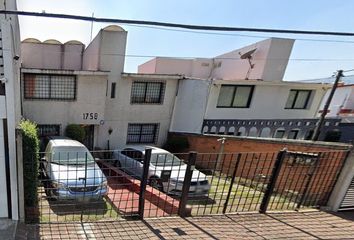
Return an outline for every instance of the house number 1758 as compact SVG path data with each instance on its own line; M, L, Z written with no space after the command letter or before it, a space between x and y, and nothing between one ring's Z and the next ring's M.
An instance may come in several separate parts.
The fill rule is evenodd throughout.
M96 121L98 118L98 113L83 113L83 119L85 120L89 120L87 119L91 120L95 119Z

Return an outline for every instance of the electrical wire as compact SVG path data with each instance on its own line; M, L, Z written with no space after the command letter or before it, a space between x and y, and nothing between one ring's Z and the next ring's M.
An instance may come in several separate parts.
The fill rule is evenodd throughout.
M86 56L94 56L92 57L101 56L118 56L128 58L166 58L184 60L202 59L211 60L211 59L218 60L225 60L242 61L246 61L237 57L211 57L189 56L180 56L176 57L174 56L152 55L130 54L106 53L95 54L91 53L73 52L58 51L43 49L42 51L36 50L38 51L31 52L31 58L44 53L47 54L67 54L73 56L84 54ZM253 57L252 60L255 61L280 61L287 60L292 61L315 62L350 62L354 61L354 58L296 58L263 58ZM27 42L30 44L33 42ZM21 43L26 43L25 41ZM37 43L40 44L42 43Z
M43 12L41 13L38 12L20 11L0 10L0 14L10 14L24 16L31 16L51 18L57 18L79 20L94 22L107 23L130 24L152 26L156 26L172 28L178 28L196 30L213 31L236 32L260 32L290 34L318 35L346 36L354 36L354 32L338 32L322 31L304 30L282 29L253 28L235 27L212 26L202 25L195 25L183 24L164 22L137 20L118 19L112 18L101 18L84 16L64 14L48 13Z

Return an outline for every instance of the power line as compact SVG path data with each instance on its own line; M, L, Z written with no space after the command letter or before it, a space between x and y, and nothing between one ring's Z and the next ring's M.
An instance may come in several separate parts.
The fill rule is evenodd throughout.
M154 55L132 54L105 53L96 54L92 53L88 53L85 55L92 56L100 56L98 55L106 56L117 56L129 58L165 58L185 60L202 59L227 60L246 61L238 57L211 57L189 56L172 56ZM342 61L346 62L346 61L350 62L354 61L354 58L341 58L343 59L337 58L295 58L260 58L254 57L253 60L258 61L279 61L286 60L293 61L316 62L333 62ZM82 53L50 50L44 49L45 50L35 52L37 53L32 53L32 56L39 55L43 52L51 54L60 54L77 55ZM32 42L27 42L30 43Z
M122 24L120 25L142 28L147 28L160 30L176 32L191 33L195 34L214 35L224 36L237 37L245 37L250 38L265 39L273 37L274 36L267 35L269 36L263 35L256 35L240 34L224 33L216 32L212 32L196 31L192 30L174 29L161 27L153 26L146 26L131 24ZM354 43L354 41L345 40L325 39L321 39L301 38L291 38L297 41L321 42L344 43L350 43L350 44Z
M25 16L32 16L52 18L57 18L79 20L94 22L109 23L130 24L165 27L172 28L177 28L197 30L214 31L237 32L257 32L278 33L295 34L318 35L346 36L354 36L354 33L350 32L336 32L322 31L300 30L278 29L254 28L229 27L198 25L181 24L164 22L151 21L139 20L115 19L111 18L100 18L84 16L63 14L47 13L44 12L40 13L38 12L20 11L0 10L0 14L9 14Z

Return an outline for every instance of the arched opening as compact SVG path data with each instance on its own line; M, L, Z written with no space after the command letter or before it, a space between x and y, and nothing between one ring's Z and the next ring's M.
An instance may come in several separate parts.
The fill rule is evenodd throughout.
M261 130L260 137L267 138L269 138L270 137L271 129L267 127L265 128L264 128Z
M246 134L246 128L245 127L241 127L238 129L237 136L245 136Z
M219 129L218 134L226 134L226 128L223 126L222 125Z
M258 131L256 127L252 127L249 131L249 132L248 136L253 137L257 137L258 135Z
M203 133L207 133L209 129L208 126L204 126L202 132Z
M229 128L227 134L230 135L234 135L235 133L235 126L234 128L233 126Z
M216 126L212 126L209 133L212 134L216 134Z

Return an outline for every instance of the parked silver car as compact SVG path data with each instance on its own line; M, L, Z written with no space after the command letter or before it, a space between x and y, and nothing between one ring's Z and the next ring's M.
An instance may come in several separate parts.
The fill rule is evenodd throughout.
M95 162L95 160L87 148L79 142L74 140L62 138L63 139L53 139L48 142L44 156L41 162L43 174L47 180L45 186L47 194L56 199L70 199L81 200L98 199L107 194L107 180L104 174Z
M142 177L143 169L143 163L145 152L145 148L151 148L152 152L148 174L149 184L155 188L170 194L176 195L180 195L182 190L184 179L186 172L187 165L173 154L161 148L145 146L136 146L123 149L122 151L115 150L113 154L115 160L117 160L116 165L120 167L127 172L139 179ZM210 184L205 174L196 169L194 169L192 176L191 185L189 191L189 195L207 195L210 189Z

